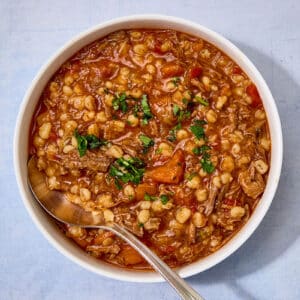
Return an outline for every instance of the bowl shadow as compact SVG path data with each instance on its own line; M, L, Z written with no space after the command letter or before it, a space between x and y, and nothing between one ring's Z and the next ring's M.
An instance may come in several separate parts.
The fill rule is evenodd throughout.
M300 201L296 200L297 176L298 172L296 166L295 159L297 156L297 148L295 144L299 134L299 130L294 122L299 118L300 107L297 103L297 97L300 93L300 86L296 83L285 69L270 57L251 47L234 41L234 42L254 63L258 68L262 74L270 88L274 97L278 108L282 123L284 150L282 171L279 185L271 206L268 212L260 225L254 233L242 247L224 261L206 272L195 275L187 280L192 284L208 285L211 283L222 282L229 286L237 295L240 299L256 299L249 292L245 290L238 284L237 280L263 268L277 259L296 241L299 236L300 222L299 214L300 208Z

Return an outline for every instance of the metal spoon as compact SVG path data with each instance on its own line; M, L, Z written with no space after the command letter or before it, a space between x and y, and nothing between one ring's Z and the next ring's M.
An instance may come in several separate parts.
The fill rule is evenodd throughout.
M123 239L143 256L152 267L165 278L181 297L182 299L197 300L205 300L193 289L174 271L137 238L123 227L116 223L105 223L103 216L102 214L96 215L86 211L81 207L68 201L64 193L54 190L49 190L46 184L45 175L36 168L36 159L33 155L28 162L28 179L29 186L35 198L48 214L60 222L70 225L76 225L85 228L99 228L111 231Z

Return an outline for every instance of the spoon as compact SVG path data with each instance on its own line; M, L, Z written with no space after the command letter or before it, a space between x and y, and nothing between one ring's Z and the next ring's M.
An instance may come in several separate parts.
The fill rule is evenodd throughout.
M76 225L85 228L97 228L107 230L113 232L124 240L144 257L145 260L168 282L184 300L205 300L193 289L174 271L155 254L136 237L122 226L114 222L105 223L103 214L95 214L86 211L81 207L69 201L64 193L56 190L49 190L46 184L45 175L36 168L36 159L33 155L28 162L28 183L34 197L47 213L60 222L70 225Z

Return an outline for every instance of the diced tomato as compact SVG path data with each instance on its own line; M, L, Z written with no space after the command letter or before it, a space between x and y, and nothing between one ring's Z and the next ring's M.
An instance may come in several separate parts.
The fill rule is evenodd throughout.
M56 133L55 132L51 132L48 139L51 141L56 141L58 137Z
M224 200L223 198L223 204L229 206L235 206L236 202L236 200L234 199L229 198L225 198Z
M250 84L246 89L246 93L251 97L252 101L252 107L256 108L257 107L262 105L262 102L260 96L256 87L254 84Z
M163 54L163 50L162 52L161 47L162 43L159 41L155 41L155 43L153 51L159 54Z
M202 75L203 70L202 69L201 67L197 66L198 67L193 67L190 71L190 77L193 78L200 77L198 76Z
M234 74L238 75L242 74L242 69L240 67L236 66L234 66L232 72Z
M164 164L160 166L156 167L153 168L145 173L145 177L151 179L156 182L173 184L177 184L178 183L182 180L184 171L184 154L183 150L179 149L174 154L171 159L170 159Z

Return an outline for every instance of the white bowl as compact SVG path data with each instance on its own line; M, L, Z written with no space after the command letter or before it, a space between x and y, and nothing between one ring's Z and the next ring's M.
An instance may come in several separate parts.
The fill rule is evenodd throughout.
M136 15L112 20L99 25L75 37L56 53L41 69L33 81L24 98L19 113L15 130L14 145L14 165L18 184L24 204L33 220L39 229L52 245L67 257L81 266L98 274L120 280L138 282L158 282L163 280L159 275L153 272L136 271L127 269L122 269L96 259L89 256L60 232L55 224L48 218L32 196L27 184L28 135L31 120L35 107L46 84L64 62L84 46L119 29L143 28L172 29L183 32L202 38L218 47L233 59L247 74L258 88L268 117L272 144L271 162L268 180L265 191L254 212L250 219L245 225L230 241L214 254L178 269L180 276L187 277L204 271L220 262L237 250L251 235L263 219L273 199L280 177L283 150L281 125L275 102L267 85L260 73L247 57L235 46L228 40L216 33L204 27L186 20L160 15Z

